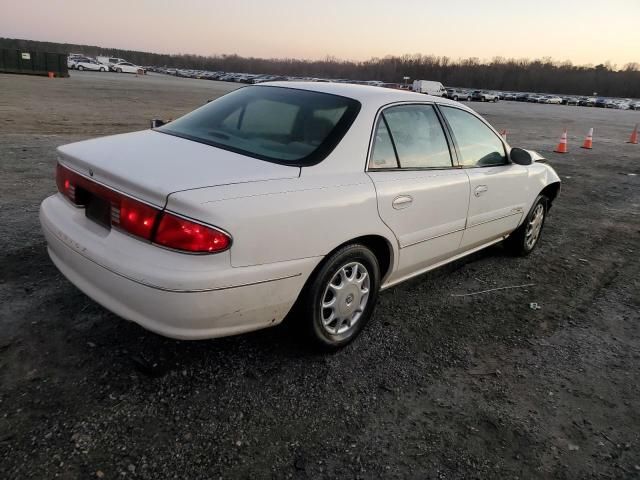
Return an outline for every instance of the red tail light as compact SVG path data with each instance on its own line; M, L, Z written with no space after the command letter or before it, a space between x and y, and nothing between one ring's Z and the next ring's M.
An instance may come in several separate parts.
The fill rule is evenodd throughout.
M161 218L155 237L155 243L172 248L191 252L204 253L212 253L226 250L230 245L230 237L217 229L211 228L164 212Z
M151 241L154 227L159 213L159 210L145 204L121 195L118 203L111 200L111 223L131 234Z
M56 173L56 181L59 192L61 193L74 203L76 203L75 192L75 182L72 181L74 174L69 170L63 167L59 164L57 164Z
M92 196L97 197L110 203L110 224L130 234L160 245L177 250L196 253L214 253L229 249L232 239L225 233L217 229L184 219L131 198L86 178L58 164L56 171L56 182L59 191L72 202L79 206L85 206Z

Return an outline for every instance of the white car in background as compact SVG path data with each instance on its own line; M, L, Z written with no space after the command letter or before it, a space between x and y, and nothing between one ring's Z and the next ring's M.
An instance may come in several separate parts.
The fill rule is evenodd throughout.
M129 62L122 62L111 65L112 71L119 73L144 73L144 68L133 64Z
M57 185L59 192L43 201L39 214L51 258L63 274L90 297L118 315L162 335L182 339L221 337L277 325L292 311L292 321L300 322L311 339L325 348L339 348L355 338L372 315L380 291L503 240L511 252L525 256L537 246L545 218L560 189L560 177L534 152L512 147L476 112L452 100L384 88L334 83L276 82L240 88L160 128L79 142L58 147Z
M80 71L87 70L104 72L108 71L108 67L104 65L93 59L87 58L75 58L73 61L73 68Z
M554 104L562 104L563 100L562 98L557 96L552 95L543 96L539 103Z

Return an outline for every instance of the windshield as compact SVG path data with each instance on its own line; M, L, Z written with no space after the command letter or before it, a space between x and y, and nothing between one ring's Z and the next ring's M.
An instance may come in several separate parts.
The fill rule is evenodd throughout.
M158 129L161 132L178 136L264 160L293 165L309 165L319 162L329 154L342 138L355 118L361 105L355 100L335 95L283 87L263 86L253 86L238 89Z

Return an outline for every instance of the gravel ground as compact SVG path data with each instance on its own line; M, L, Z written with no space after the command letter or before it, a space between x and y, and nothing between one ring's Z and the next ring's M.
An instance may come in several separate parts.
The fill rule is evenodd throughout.
M563 180L563 189L550 215L539 248L528 258L511 258L498 245L382 293L374 318L356 342L334 355L320 355L305 348L287 325L239 337L186 343L159 337L111 314L78 291L54 267L47 256L37 217L38 204L54 190L55 147L78 139L146 128L150 118L173 118L234 87L225 83L151 76L75 73L68 80L0 75L0 478L107 478L180 479L245 478L561 478L640 478L640 217L640 146L625 143L640 112L512 103L474 104L498 129L508 128L510 143L533 148L547 155ZM564 127L569 128L570 153L564 156L551 153ZM595 128L594 150L586 151L577 147L590 126ZM452 295L531 283L535 286L461 297Z

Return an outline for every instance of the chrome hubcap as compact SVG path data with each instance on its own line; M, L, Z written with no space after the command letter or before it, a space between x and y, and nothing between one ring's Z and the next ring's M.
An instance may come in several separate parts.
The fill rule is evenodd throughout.
M536 243L539 237L541 230L544 218L544 208L542 204L538 204L534 211L530 221L527 226L525 236L525 244L528 250L531 250Z
M358 262L351 262L340 268L332 278L325 289L321 302L321 309L322 325L326 332L332 335L340 335L353 328L360 319L366 307L369 298L370 286L370 276L365 266Z

